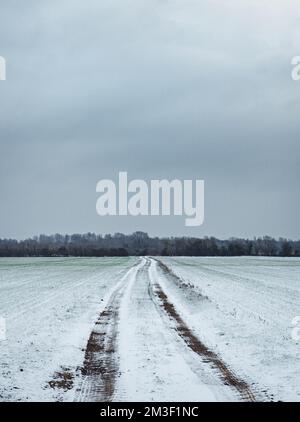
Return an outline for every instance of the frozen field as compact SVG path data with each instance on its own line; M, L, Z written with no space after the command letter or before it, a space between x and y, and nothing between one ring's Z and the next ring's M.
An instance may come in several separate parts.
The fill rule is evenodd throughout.
M293 319L300 314L300 260L285 258L131 258L14 258L0 259L0 318L6 319L6 340L0 340L0 401L231 401L300 400L300 342L292 338Z

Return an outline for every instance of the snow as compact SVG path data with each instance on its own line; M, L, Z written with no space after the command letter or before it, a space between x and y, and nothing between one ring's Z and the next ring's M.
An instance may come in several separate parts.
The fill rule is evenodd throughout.
M210 347L218 352L234 371L242 375L254 389L259 399L264 400L300 401L300 342L292 338L293 319L300 314L300 260L295 258L256 258L252 257L230 258L204 258L165 258L161 260L186 282L194 286L188 289L177 289L175 284L161 276L162 281L168 294L187 321L201 339ZM199 293L205 298L201 300L197 297Z
M120 351L121 361L120 370L121 374L116 394L114 398L117 401L216 401L216 396L210 388L197 377L185 360L186 350L182 351L183 346L175 342L172 333L167 330L148 292L149 281L146 270L137 274L137 278L131 280L129 288L126 293L121 311L120 344Z
M300 259L280 258L222 258L164 257L159 259L181 278L179 287L172 276L166 274L157 261L147 258L0 258L0 318L6 318L6 340L0 339L0 401L73 401L80 380L86 345L95 322L115 291L121 286L117 346L119 373L113 400L130 401L229 401L240 399L230 388L223 385L219 378L179 337L153 296L153 284L158 282L183 319L203 343L216 352L231 370L250 385L258 400L300 401L300 342L292 337L293 322L300 313ZM49 383L60 370L71 374L73 385L69 390L51 388Z
M82 365L86 343L95 320L115 285L129 269L136 260L134 258L11 258L0 260L0 316L6 318L7 341L0 341L0 401L34 401L73 400L74 390L64 391L50 388L48 382L53 379L53 373L67 367L73 374L78 375L78 368Z

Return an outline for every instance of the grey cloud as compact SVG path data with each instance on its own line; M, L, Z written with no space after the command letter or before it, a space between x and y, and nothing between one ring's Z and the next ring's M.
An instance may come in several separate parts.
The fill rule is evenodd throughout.
M72 231L126 231L143 229L158 235L185 234L226 236L237 235L250 236L266 234L299 237L299 226L295 211L299 206L299 110L300 85L290 79L290 58L299 54L299 7L296 1L280 2L276 0L266 2L233 0L222 4L216 1L173 1L109 0L102 1L56 0L39 2L32 0L22 3L13 0L1 5L0 54L8 59L8 80L0 85L0 168L1 182L0 237L9 236L23 237L41 232ZM117 177L118 170L127 170L130 177L148 178L202 178L206 180L206 219L203 227L188 232L180 218L102 219L95 214L95 186L98 179L105 177Z

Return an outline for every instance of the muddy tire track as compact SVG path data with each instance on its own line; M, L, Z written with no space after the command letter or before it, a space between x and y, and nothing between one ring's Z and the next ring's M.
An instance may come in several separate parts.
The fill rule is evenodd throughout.
M166 278L168 278L171 282L175 284L178 289L182 289L185 291L186 299L192 302L195 301L199 304L199 302L204 302L209 303L210 299L200 291L196 287L194 284L189 281L187 281L177 275L173 270L160 260L156 258L150 258L157 262L158 265L161 270Z
M82 379L79 387L76 393L75 401L102 402L108 402L112 401L116 386L116 382L119 374L119 365L118 342L120 311L120 304L129 282L129 280L124 280L124 282L111 296L106 306L99 316L90 335L86 348L84 362L81 371ZM131 269L137 271L136 267L140 264L136 263Z
M252 402L256 401L255 395L248 384L237 376L232 371L215 352L211 350L204 344L197 337L187 325L179 314L158 282L154 282L151 286L154 296L158 299L158 303L173 323L176 331L190 349L202 358L203 362L210 364L217 372L224 385L230 386L237 391L239 395L243 400Z
M118 359L116 347L118 322L119 316L119 305L121 296L121 292L119 291L112 296L108 304L99 316L91 333L87 344L83 366L81 370L82 378L82 382L78 394L78 401L93 401L98 402L107 401L111 401L115 388L115 384L118 371Z

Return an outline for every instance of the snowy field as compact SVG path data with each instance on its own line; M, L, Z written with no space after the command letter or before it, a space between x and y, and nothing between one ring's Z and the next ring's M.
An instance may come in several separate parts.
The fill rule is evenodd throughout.
M125 258L0 258L0 318L6 319L6 340L0 340L0 401L270 401L300 401L300 342L292 338L293 319L300 314L300 260L287 258L146 258L131 257Z

